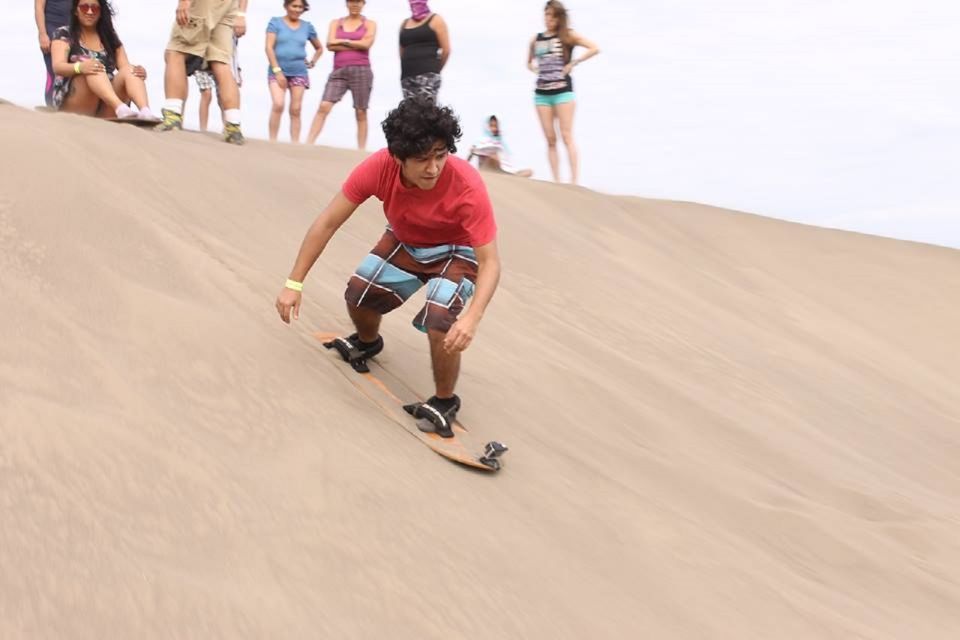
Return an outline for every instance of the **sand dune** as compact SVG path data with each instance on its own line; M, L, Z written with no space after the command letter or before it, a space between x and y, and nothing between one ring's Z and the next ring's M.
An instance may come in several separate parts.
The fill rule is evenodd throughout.
M0 105L0 584L0 638L180 638L957 638L960 634L960 251L810 227L687 203L622 198L503 176L488 177L502 233L504 280L464 364L462 417L483 435L510 443L507 466L498 476L477 475L439 458L386 418L335 371L311 331L348 327L341 294L347 276L384 226L378 203L368 202L338 235L307 280L302 321L288 329L272 306L306 227L360 157L356 152L253 142L239 149L199 134L166 135L64 115L39 114ZM430 378L424 338L409 326L416 304L386 321L384 365L427 392Z

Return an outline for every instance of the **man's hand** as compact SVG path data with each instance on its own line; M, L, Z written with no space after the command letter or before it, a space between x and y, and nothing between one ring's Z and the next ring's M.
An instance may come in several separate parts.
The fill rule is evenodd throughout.
M51 41L48 34L44 31L38 33L39 44L41 51L45 54L50 52L51 45Z
M237 38L243 37L246 33L247 29L246 19L245 16L236 16L234 20L234 33Z
M291 318L295 319L299 319L299 311L302 299L302 293L288 288L284 287L278 296L275 305L281 318L285 323L290 324Z
M443 345L444 350L448 353L457 353L466 350L471 344L476 332L478 322L468 312L453 323L444 340Z
M191 6L191 0L179 0L176 12L176 21L179 26L185 26L189 20L189 14Z

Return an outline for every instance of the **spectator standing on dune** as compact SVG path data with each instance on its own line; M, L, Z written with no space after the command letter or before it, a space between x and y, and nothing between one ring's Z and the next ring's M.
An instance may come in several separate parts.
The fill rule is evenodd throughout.
M224 117L223 137L226 142L239 145L244 143L239 105L239 88L231 70L234 30L238 20L246 21L240 12L238 0L178 0L171 36L165 52L165 73L164 82L166 99L162 108L163 122L155 128L159 131L181 130L183 126L183 110L188 91L188 85L186 64L188 56L198 56L207 62L218 86Z
M441 72L450 57L450 42L447 24L441 16L430 11L427 0L410 0L411 17L405 20L401 26L399 39L401 63L401 83L404 99L419 95L436 100L441 84Z
M46 106L53 107L52 99L55 74L52 67L51 46L54 32L61 27L68 25L70 21L71 5L71 0L35 0L35 19L38 31L38 38L47 73L44 92Z
M200 99L198 115L201 131L206 132L208 128L209 118L209 109L212 102L213 91L217 90L217 101L221 111L221 116L223 120L223 109L215 79L208 66L203 60L199 59L200 68L193 73L194 79L200 93ZM239 64L238 49L239 39L246 34L246 12L248 0L240 0L238 13L234 23L233 52L231 63L231 71L239 89L242 89L242 72ZM191 64L192 60L188 60L188 75L190 75Z
M300 136L302 103L305 91L310 87L309 72L323 53L323 47L311 22L302 19L302 14L309 10L309 0L284 0L285 15L272 18L267 27L265 50L269 63L267 78L272 101L272 107L268 125L270 141L276 141L288 91L290 95L289 115L290 119L290 138L293 143L298 143ZM314 56L306 60L306 45L308 41L314 48Z
M573 123L576 103L571 74L575 67L599 53L597 46L570 28L567 10L560 0L548 0L544 12L545 30L534 37L529 46L528 68L537 75L535 98L536 109L548 146L548 158L554 180L559 182L559 163L556 128L559 123L560 133L568 153L571 173L571 183L577 184L579 174L579 163L578 152L573 136ZM587 48L586 53L574 60L573 53L577 46Z
M327 49L335 52L333 70L328 78L322 99L308 136L308 143L313 144L321 133L327 117L334 105L342 99L348 89L351 93L357 124L357 143L359 149L365 150L368 130L367 114L373 81L373 74L370 63L369 51L375 41L377 25L362 14L366 0L346 0L348 16L331 21L328 30Z

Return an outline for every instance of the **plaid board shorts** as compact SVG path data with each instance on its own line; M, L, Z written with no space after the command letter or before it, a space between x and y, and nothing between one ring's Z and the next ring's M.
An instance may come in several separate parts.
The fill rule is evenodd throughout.
M367 308L385 314L400 306L426 283L428 299L411 323L423 333L430 329L448 332L474 291L478 268L476 256L471 247L460 245L445 245L423 248L410 247L400 243L389 227L376 245L360 264L348 282L345 297L348 304Z
M366 65L349 65L333 71L328 78L322 98L322 102L338 103L349 89L352 95L354 108L358 110L368 110L373 81L373 73L371 67Z

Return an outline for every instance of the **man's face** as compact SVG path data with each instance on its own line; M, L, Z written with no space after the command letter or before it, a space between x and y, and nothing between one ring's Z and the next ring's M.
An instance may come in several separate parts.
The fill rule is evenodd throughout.
M436 185L449 155L445 142L438 141L425 153L402 161L396 160L400 166L404 178L415 187L425 190L432 190Z

